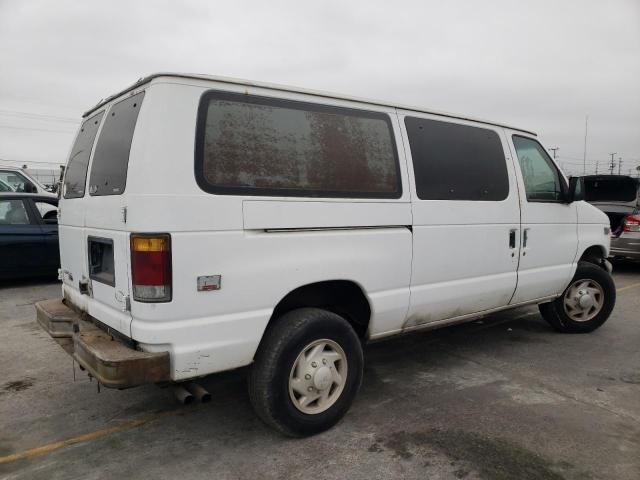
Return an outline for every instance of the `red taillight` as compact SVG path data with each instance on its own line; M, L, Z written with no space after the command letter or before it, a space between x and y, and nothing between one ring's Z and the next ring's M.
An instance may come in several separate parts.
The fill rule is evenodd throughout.
M171 262L171 251L170 234L131 234L131 263L133 294L134 300L142 302L167 302L171 300L172 281Z
M640 232L640 217L634 216L632 215L625 218L624 223L624 232Z

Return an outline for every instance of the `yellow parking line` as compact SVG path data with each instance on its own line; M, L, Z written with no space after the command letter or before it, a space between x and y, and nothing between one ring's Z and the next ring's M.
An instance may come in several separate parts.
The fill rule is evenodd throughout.
M160 414L140 419L134 419L125 421L118 425L88 433L45 445L6 456L0 457L0 465L13 462L20 459L32 457L44 454L72 445L91 441L111 434L120 432L146 424L160 417Z
M637 283L622 287L616 290L618 293L624 291L635 288L640 287L640 283Z

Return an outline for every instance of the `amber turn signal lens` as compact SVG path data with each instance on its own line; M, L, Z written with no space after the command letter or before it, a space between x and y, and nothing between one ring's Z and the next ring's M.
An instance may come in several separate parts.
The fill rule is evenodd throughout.
M132 244L132 251L137 252L158 252L169 251L169 239L167 236L159 237L133 236L131 237Z

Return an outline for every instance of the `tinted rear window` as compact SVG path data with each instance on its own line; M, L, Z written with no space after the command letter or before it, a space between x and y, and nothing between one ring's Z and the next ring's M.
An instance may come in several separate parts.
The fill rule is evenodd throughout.
M109 111L96 145L94 157L92 164L89 185L89 193L93 196L122 194L126 186L127 172L131 145L139 110L144 96L144 91L113 105Z
M594 178L585 177L584 181L585 193L585 200L590 202L595 201L624 202L631 202L635 201L638 195L638 184L633 178L617 177L613 178L599 177Z
M207 92L200 103L196 149L196 177L201 188L211 193L286 196L396 198L402 195L398 161L390 120L387 114L292 101L219 92Z
M406 117L405 122L410 145L418 198L425 200L477 200L496 201L503 200L508 196L509 188L504 152L498 135L493 130L421 118Z
M81 127L74 144L67 165L64 178L64 187L63 191L65 199L74 198L79 198L84 196L88 164L95 137L103 116L105 112L102 112L84 121Z

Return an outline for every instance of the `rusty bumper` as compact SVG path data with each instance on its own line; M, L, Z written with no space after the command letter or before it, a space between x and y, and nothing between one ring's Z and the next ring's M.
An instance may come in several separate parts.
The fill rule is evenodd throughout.
M42 328L46 331L85 369L103 385L110 388L127 388L143 384L170 381L170 360L168 352L142 352L129 347L78 314L63 303L62 299L53 299L36 303L37 319Z

